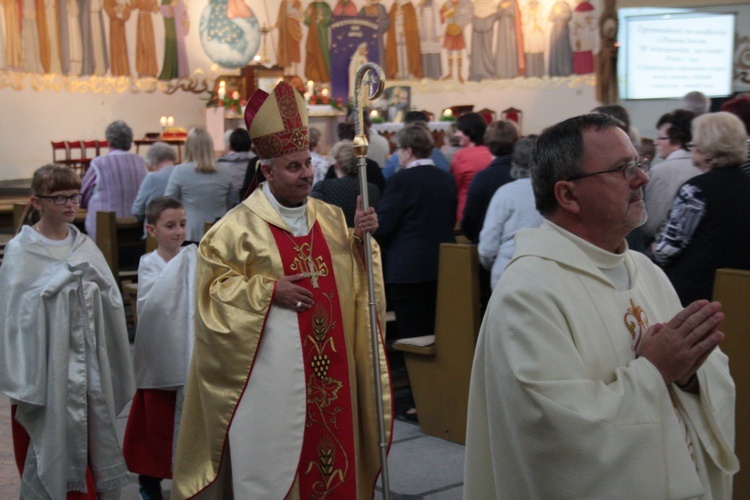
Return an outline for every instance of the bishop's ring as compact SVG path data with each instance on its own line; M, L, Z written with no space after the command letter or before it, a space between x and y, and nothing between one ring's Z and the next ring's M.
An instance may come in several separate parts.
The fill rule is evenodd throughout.
M295 304L295 308L300 309L302 305L301 301L299 301Z

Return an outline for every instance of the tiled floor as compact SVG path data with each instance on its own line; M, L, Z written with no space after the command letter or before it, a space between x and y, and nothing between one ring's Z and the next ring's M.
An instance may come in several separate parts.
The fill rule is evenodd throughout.
M457 500L462 498L463 484L464 446L421 434L418 425L405 421L397 420L394 427L394 438L388 461L391 496L392 500L412 500L423 499L446 500ZM10 406L7 398L0 395L0 500L18 498L18 490L19 478L13 455L10 421ZM135 500L139 498L137 485L133 484L124 489L122 500ZM118 420L118 430L122 439L127 416L127 409ZM171 485L169 481L164 481L163 486L167 493L164 498L169 498L168 491ZM380 498L382 490L379 485L375 498Z

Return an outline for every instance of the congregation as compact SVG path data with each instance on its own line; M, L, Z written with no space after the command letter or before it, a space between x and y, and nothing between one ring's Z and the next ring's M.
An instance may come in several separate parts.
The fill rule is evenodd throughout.
M227 131L221 156L205 128L194 128L187 133L184 162L166 142L152 143L144 158L132 152L133 130L119 119L105 129L110 152L93 159L81 178L67 166L47 165L35 171L24 225L7 245L0 271L1 348L0 391L13 402L13 439L23 498L115 498L136 473L143 500L162 498L161 480L173 479L171 497L256 498L310 497L370 498L382 469L378 450L391 444L394 418L419 421L419 405L410 397L404 409L395 407L391 379L403 363L391 346L394 341L435 335L441 245L459 242L476 246L483 318L474 359L466 431L465 498L516 498L651 497L729 498L738 464L734 453L733 386L720 345L721 304L710 302L717 268L750 269L750 96L739 95L710 112L711 101L699 93L688 93L679 108L661 116L651 131L635 130L622 106L605 106L524 137L514 121L489 119L474 111L459 115L446 144L436 144L425 113L411 110L390 144L365 119L368 158L359 163L353 116L338 126L338 140L325 145L320 130L308 126L306 104L296 90L282 82L247 105L246 127ZM96 214L102 210L143 223L143 246L133 255L121 255L121 266L137 269L137 326L130 336L120 287L96 245ZM112 422L127 403L132 401L124 442L118 442ZM357 177L364 162L368 184L366 203ZM627 309L625 332L602 318L621 317ZM618 465L618 474L606 474L600 456ZM79 207L87 210L83 227L74 224ZM373 358L370 337L375 336L382 349ZM156 241L155 250L146 253L146 237ZM395 322L386 325L386 310L395 314ZM367 323L373 307L379 325Z

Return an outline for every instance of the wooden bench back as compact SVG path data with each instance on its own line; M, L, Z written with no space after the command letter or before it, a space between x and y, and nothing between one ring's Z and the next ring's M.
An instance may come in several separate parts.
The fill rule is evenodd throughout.
M143 231L143 226L133 217L129 217L117 219L114 211L98 211L96 219L96 243L104 257L120 287L122 287L122 282L123 275L120 271L120 246L137 244L141 243ZM132 272L128 274L138 274Z
M734 499L746 498L750 488L750 438L750 414L748 410L750 403L750 370L747 365L750 354L750 271L731 269L717 269L715 277L713 300L721 301L725 319L720 328L727 335L720 347L729 358L730 371L735 383L737 396L735 409L736 417L736 453L742 466L739 472L734 477Z
M470 379L476 341L481 321L479 289L478 258L476 245L443 243L440 248L435 334L434 346L423 347L394 343L394 348L404 353L412 392L419 417L420 427L424 433L458 443L464 444Z

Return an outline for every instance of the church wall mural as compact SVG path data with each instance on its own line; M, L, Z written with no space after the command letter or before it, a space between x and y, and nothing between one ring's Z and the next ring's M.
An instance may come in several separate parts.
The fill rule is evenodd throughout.
M129 122L137 138L159 130L160 116L173 116L177 127L206 126L206 104L219 76L237 75L246 64L278 65L302 82L328 87L331 96L348 102L353 92L350 74L365 61L376 61L385 68L390 95L409 95L409 105L438 114L447 105L468 105L500 111L511 106L524 110L523 133L537 133L553 122L593 109L602 98L613 99L611 89L598 86L595 70L607 75L617 53L612 30L601 34L602 17L613 0L0 0L0 106L6 119L0 121L0 179L28 178L35 169L51 160L49 140L102 138L106 125L117 118ZM727 6L739 14L735 81L750 85L748 4ZM650 131L659 115L673 108L672 101L624 101L637 127ZM653 0L653 4L679 5L682 0Z
M204 92L218 74L231 74L252 61L282 66L287 74L330 86L334 97L351 99L350 68L370 60L383 66L388 80L422 85L425 90L437 90L453 84L484 83L515 80L515 85L549 86L551 80L564 78L566 83L591 84L600 45L599 22L606 0L225 0L0 0L0 88L31 88L88 92L188 91ZM519 80L544 79L530 84Z

